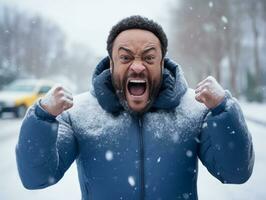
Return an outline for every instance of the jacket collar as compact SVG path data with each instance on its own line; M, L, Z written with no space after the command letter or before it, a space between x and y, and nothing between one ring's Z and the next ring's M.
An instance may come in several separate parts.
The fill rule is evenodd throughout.
M164 61L163 78L161 87L158 95L150 109L162 109L169 110L174 108L178 106L181 98L185 93L188 87L182 71L181 67L174 62L168 58L165 58ZM92 88L91 93L97 98L98 102L103 109L110 113L118 113L124 109L119 100L117 96L114 88L112 84L109 57L106 57L97 65L93 75L92 82Z

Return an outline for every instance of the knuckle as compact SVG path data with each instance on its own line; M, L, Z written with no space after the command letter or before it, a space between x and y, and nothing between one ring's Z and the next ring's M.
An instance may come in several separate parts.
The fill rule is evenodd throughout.
M208 88L212 83L209 81L205 83L205 87Z
M209 86L210 85L205 83L201 88L201 92L206 91L208 91L209 87Z
M212 76L208 76L209 83L210 82L215 82L216 79Z
M64 97L60 97L62 98L59 98L58 102L60 103L58 104L65 104L66 100Z
M56 91L60 91L64 89L62 85L58 85L54 87L56 88L55 89Z
M211 81L212 80L212 76L208 76L206 79L207 81Z
M204 88L201 93L203 95L209 94L207 93L209 92L207 88Z
M68 102L68 99L64 96L62 96L62 100L65 102Z
M64 92L60 90L61 91L56 91L56 95L55 93L56 98L62 99L64 96Z
M61 90L59 92L58 90L58 95L62 97L64 96L64 92L65 91Z
M198 101L200 98L200 94L198 95L196 95L195 97Z

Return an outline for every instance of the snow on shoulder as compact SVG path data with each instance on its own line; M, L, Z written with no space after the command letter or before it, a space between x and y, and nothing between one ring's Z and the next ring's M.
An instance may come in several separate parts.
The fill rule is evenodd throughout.
M81 94L74 97L74 105L69 111L70 116L72 123L72 127L74 128L76 133L80 133L87 136L98 136L104 134L111 134L113 133L118 134L122 133L125 128L130 125L130 116L126 112L122 112L119 116L115 116L109 113L102 109L97 100L90 92L86 92Z
M147 120L152 122L147 129L154 133L155 138L166 138L173 142L178 143L183 141L187 139L191 134L195 134L200 127L203 117L207 113L207 109L205 105L196 101L195 97L195 93L193 89L188 89L188 90L181 99L180 104L174 110L170 111L161 110L157 112L147 114Z

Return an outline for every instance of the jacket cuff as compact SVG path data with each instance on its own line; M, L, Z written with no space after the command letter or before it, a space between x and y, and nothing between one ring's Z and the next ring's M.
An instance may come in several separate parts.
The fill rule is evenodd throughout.
M211 109L210 109L213 116L217 115L224 111L225 110L228 99L232 98L232 96L230 92L231 91L225 90L225 94L224 98L220 104L219 104L215 107Z
M35 113L37 117L43 120L51 122L55 122L56 120L56 116L53 115L49 113L43 108L42 107L40 103L41 100L37 101L35 109Z

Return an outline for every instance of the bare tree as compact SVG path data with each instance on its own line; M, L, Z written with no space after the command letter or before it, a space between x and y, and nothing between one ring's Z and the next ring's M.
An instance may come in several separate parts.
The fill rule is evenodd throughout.
M262 84L261 79L263 72L262 68L266 65L260 64L266 62L262 57L262 51L266 48L260 46L266 42L260 43L263 27L266 34L265 27L266 5L265 0L258 0L254 1L244 0L203 0L199 1L195 0L180 1L177 8L173 9L172 14L172 19L171 24L173 45L169 47L175 59L183 65L185 72L188 68L189 73L193 74L194 83L200 80L207 74L214 75L220 82L223 77L230 78L225 82L226 86L230 88L233 94L236 96L241 93L242 88L244 87L247 81L242 78L249 72L255 71L255 78L258 86ZM243 42L249 40L252 34L254 39L253 45L248 41L248 46ZM250 53L246 53L252 49L252 55L250 59ZM228 72L223 70L229 68ZM250 62L254 59L254 64ZM250 24L250 28L246 27Z
M88 88L88 83L84 84L84 81L88 79L88 67L93 57L91 53L85 45L78 45L72 46L69 50L66 46L68 40L62 30L54 23L38 15L32 15L19 11L15 8L3 7L0 6L0 75L0 85L20 76L45 77L52 75L64 75L79 84L83 84ZM7 81L1 81L5 79Z
M193 0L188 0L186 1L181 1L178 8L173 11L173 18L172 23L175 28L173 35L174 46L172 48L174 53L179 61L185 65L184 68L187 66L192 66L197 81L208 74L214 75L219 81L221 77L221 70L220 65L224 55L224 51L225 47L224 42L225 23L221 19L224 14L224 10L222 10L220 1L210 2L206 0L201 1Z

